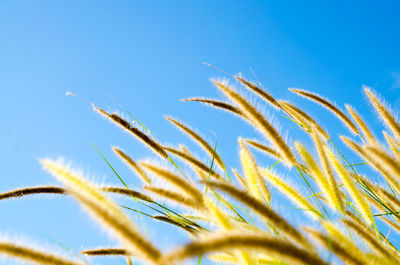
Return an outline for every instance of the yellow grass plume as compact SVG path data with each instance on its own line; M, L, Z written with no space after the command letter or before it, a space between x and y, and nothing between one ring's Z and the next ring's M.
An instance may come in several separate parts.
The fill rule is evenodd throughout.
M260 200L264 200L268 202L270 201L271 195L260 173L256 162L254 158L248 149L239 138L240 148L240 159L246 182L246 186L248 187L248 191L255 197Z
M379 116L384 122L387 127L391 130L396 138L400 141L400 125L396 118L395 118L391 112L388 107L386 107L384 103L380 100L379 99L376 94L372 92L370 88L366 86L364 86L364 91L367 96L369 100L372 104Z
M71 260L65 257L44 251L22 245L16 243L0 240L0 254L33 264L56 265L82 265L83 263Z
M346 104L345 105L345 106L347 110L353 119L358 125L358 126L361 130L362 133L366 140L368 144L373 145L377 144L376 143L376 140L372 133L365 122L364 121L361 117L350 105Z
M282 160L282 155L281 157L280 153L273 149L256 141L248 139L244 139L242 140L251 146L254 147L258 150L262 151L262 152L267 154L273 158L280 160Z
M134 160L121 150L116 147L112 147L112 149L128 166L141 178L143 182L147 184L151 184L151 180L150 179L144 171Z
M398 180L400 176L400 166L398 162L394 158L381 148L374 146L366 146L361 149L364 157L373 167L382 173L387 180L392 186L399 195L400 193L400 185Z
M357 135L358 134L358 130L356 126L354 124L342 111L333 104L326 99L314 93L305 90L299 89L288 89L291 91L300 95L317 103L321 105L330 111L345 124L348 129L353 133Z
M232 170L232 171L240 184L241 184L242 187L247 190L248 189L246 180L245 179L245 178L238 173L237 170L233 169Z
M380 196L381 201L383 201L387 207L391 209L394 212L398 212L400 209L400 201L397 199L398 198L388 191L380 187L378 190L377 194Z
M324 149L330 163L336 172L343 182L343 184L347 190L354 201L355 205L357 209L361 214L368 224L369 225L373 225L374 221L371 210L368 204L365 200L362 194L354 182L350 172L346 169L336 156L329 148L325 147Z
M326 177L322 171L322 170L313 157L303 145L299 142L295 142L295 146L302 159L303 159L306 164L307 167L317 184L323 195L327 198L328 204L332 209L336 209L336 205L334 200L332 199L330 191L330 185Z
M243 249L264 252L277 257L282 261L292 264L311 265L323 265L328 264L311 250L307 250L299 247L289 242L278 239L262 233L255 234L242 231L236 232L232 231L228 233L222 233L217 235L206 237L200 240L193 241L168 253L164 258L164 262L181 261L188 258L201 255L207 254L211 252L222 251L226 251L238 249Z
M22 197L27 195L42 194L66 194L65 189L61 188L62 187L50 186L37 186L39 187L34 187L22 188L6 192L0 194L0 200Z
M365 257L365 252L358 247L353 240L346 235L340 230L339 230L337 226L331 222L326 221L322 223L330 238L332 239L332 238L345 248L351 253L367 264L368 264L368 260Z
M343 199L339 190L338 185L336 181L325 152L325 150L327 147L321 140L320 136L319 135L316 131L313 131L312 137L316 147L322 165L323 171L323 173L327 179L329 186L329 193L325 195L327 195L327 199L329 200L332 205L335 205L335 207L339 212L343 212L344 208L344 204Z
M99 187L102 191L123 195L135 198L149 202L154 202L154 200L147 195L146 195L142 193L131 189L117 187L105 186L103 187Z
M229 219L229 215L222 209L212 200L210 198L206 197L205 202L206 208L210 214L210 218L215 222L215 224L223 230L229 230L234 228L233 222Z
M340 136L340 139L350 148L360 156L363 157L363 152L360 145L359 145L347 137L345 136Z
M129 255L133 255L133 253L129 253L126 249L116 248L100 248L96 249L88 249L80 252L83 254L89 256L99 256L118 255L122 255L124 256Z
M312 117L302 110L294 105L286 101L281 101L280 99L279 103L282 107L288 114L294 118L309 130L311 130L312 126L326 139L330 139L329 135Z
M136 137L140 140L162 158L167 158L168 156L166 152L163 149L161 145L152 139L147 135L137 128L133 126L127 121L125 120L115 113L111 114L98 107L94 106L93 105L94 110L103 116L109 119L116 124Z
M239 116L243 118L243 112L238 108L228 103L221 101L212 99L196 98L190 98L186 99L182 99L182 101L188 101L199 102L227 111Z
M140 257L151 262L155 262L160 258L161 254L159 250L151 244L148 240L141 236L136 227L128 216L126 216L118 206L104 195L100 188L86 180L78 173L70 169L61 163L48 159L42 159L40 161L44 168L66 186L68 190L88 212L92 214L93 218L106 228L109 231L120 239L127 249L128 251L137 252Z
M370 204L371 205L377 210L384 214L376 216L383 221L387 226L395 231L400 234L400 225L396 223L398 222L393 221L389 214L386 207L387 207L391 208L388 205L384 206L383 207L384 202L382 202L382 200L379 201L375 199L370 196L366 196L366 198ZM386 216L385 214L387 213L388 215ZM394 217L395 219L398 217Z
M176 203L180 205L186 206L194 209L198 209L203 207L202 203L200 203L187 196L183 195L182 193L167 189L155 187L153 186L144 186L143 189L150 192L163 198L165 198Z
M295 189L285 181L281 178L267 169L263 168L259 168L259 170L266 180L272 184L276 188L280 191L287 197L296 205L301 209L306 211L312 218L317 219L321 218L322 214L302 195Z
M278 109L280 109L280 105L276 99L269 93L262 89L252 82L249 81L244 78L239 76L235 76L236 79L241 83L248 89L258 95L263 99L274 107Z
M238 258L231 254L227 253L218 253L214 254L210 254L206 257L216 263L221 264L238 264L239 261Z
M364 224L361 223L354 220L348 219L341 220L345 226L351 229L361 238L376 252L384 258L388 260L388 263L396 264L400 264L398 255L396 254L392 251L385 247L384 243L378 239L378 238L369 227Z
M216 179L223 179L223 177L214 170L202 162L191 155L184 152L171 147L163 147L166 151L175 155L187 163L187 164L200 170L207 174L210 174L210 176Z
M189 165L196 174L198 178L203 179L208 179L209 177L210 172L204 173L206 172L202 170L197 167L190 164L191 165ZM185 155L189 157L194 158L194 156L191 151L184 146L180 144L181 145L178 145L180 152L184 153Z
M339 239L333 236L328 236L317 230L310 228L304 228L312 238L318 242L323 246L330 252L331 252L340 258L345 264L356 265L369 265L370 263L368 262L367 255L363 252L360 256L358 247L354 246L352 248L348 248L347 244L342 244Z
M252 124L272 142L283 157L283 161L288 165L295 165L296 161L295 157L286 143L275 128L269 123L261 113L242 96L238 93L232 88L218 81L214 81L214 84L230 99L240 107Z
M385 132L383 132L384 136L386 140L389 145L390 148L394 154L397 160L400 162L400 143L397 141L387 133Z
M391 218L384 215L379 216L379 218L388 226L396 232L397 232L398 235L400 235L400 225L396 222L391 219Z
M218 166L223 169L225 167L221 158L215 151L213 147L205 140L193 130L184 124L170 117L165 117L166 119L178 128L182 130L183 132L189 136L205 150L212 159L214 157L215 161Z
M0 193L0 200L23 197L28 195L49 194L55 194L68 195L67 191L63 188L55 186L39 186L35 187L29 187L17 189L2 193ZM98 187L103 191L123 195L135 198L149 202L154 201L150 197L144 194L134 190L124 188L108 186Z
M268 221L272 225L278 229L283 233L292 238L296 242L301 245L308 246L308 242L305 238L295 227L290 224L282 217L269 207L259 200L250 195L248 192L240 190L226 182L206 181L201 181L211 187L218 189L227 193L251 209L261 217Z
M193 185L181 177L174 173L166 169L151 163L144 162L140 162L140 165L144 168L169 182L177 187L184 193L194 199L195 201L202 202L203 198L203 196L201 192Z

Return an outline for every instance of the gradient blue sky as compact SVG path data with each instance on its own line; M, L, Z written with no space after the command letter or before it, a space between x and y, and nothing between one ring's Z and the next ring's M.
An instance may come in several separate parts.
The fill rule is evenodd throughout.
M218 139L218 148L230 167L238 164L236 136L257 137L256 133L238 119L194 103L183 103L178 99L193 96L221 97L210 82L210 78L227 76L201 63L208 62L234 74L241 72L254 81L250 66L264 85L275 97L288 99L305 107L336 134L349 134L330 114L288 92L287 87L296 87L314 91L334 100L340 106L350 102L366 117L370 125L380 127L379 121L373 117L360 90L363 84L370 85L397 108L400 102L400 21L400 5L397 1L323 1L58 1L38 1L0 0L0 87L1 191L32 185L56 183L51 176L42 171L37 159L43 157L64 157L78 167L86 170L93 179L118 184L117 179L89 143L94 143L99 147L133 188L138 184L135 178L112 153L110 145L120 146L137 159L150 157L151 153L134 139L94 113L89 105L75 98L64 96L69 90L91 100L104 109L115 110L119 108L105 94L112 95L148 127L161 142L175 144L182 142L203 154L164 119L162 115L169 114L197 128L211 141ZM17 200L0 202L0 230L13 238L25 237L56 249L45 237L51 237L78 252L82 248L116 244L70 199L54 197ZM131 215L160 246L182 243L188 238L177 236L178 230L165 231L166 227L136 215ZM282 131L290 135L289 139L297 139L301 133L295 126L282 122ZM95 259L92 264L123 264L121 259Z

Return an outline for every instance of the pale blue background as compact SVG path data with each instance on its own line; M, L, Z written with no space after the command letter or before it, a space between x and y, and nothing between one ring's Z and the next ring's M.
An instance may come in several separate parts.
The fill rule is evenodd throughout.
M287 92L287 87L297 87L315 91L334 100L339 105L350 102L360 111L372 126L380 127L379 121L373 117L361 90L362 83L371 86L397 108L400 101L399 26L400 6L398 1L146 1L0 1L0 141L1 191L32 185L56 183L51 176L42 171L37 159L41 157L64 157L78 167L86 170L96 180L118 184L117 179L90 144L95 143L110 160L133 188L140 183L109 150L111 145L121 146L136 159L152 156L141 144L93 112L89 105L75 98L65 96L65 92L72 91L108 110L119 109L104 93L117 99L150 129L161 142L174 144L184 142L204 157L203 153L167 122L162 116L169 113L197 128L212 142L217 134L219 150L229 166L238 167L236 136L257 137L256 133L241 121L225 113L221 113L195 103L183 103L178 99L193 96L221 97L208 78L228 76L202 64L204 60L234 74L242 72L253 81L250 66L273 95L303 105L334 131L333 135L348 133L337 120L320 108ZM14 239L22 236L58 249L44 238L50 237L79 252L84 247L111 246L115 243L69 198L32 198L0 202L0 231ZM143 227L159 247L169 248L188 239L176 230L133 214L133 219ZM268 108L265 109L281 121L282 132L289 134L291 140L301 139L303 133ZM122 259L93 259L93 264L124 264ZM273 160L260 160L261 164L270 165Z

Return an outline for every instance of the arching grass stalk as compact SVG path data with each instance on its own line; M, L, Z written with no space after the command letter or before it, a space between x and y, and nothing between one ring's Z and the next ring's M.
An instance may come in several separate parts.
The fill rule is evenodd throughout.
M154 204L170 213L174 214L175 215L179 218L184 220L187 222L194 224L192 221L186 218L185 217L169 208L154 201L151 201L152 204ZM119 174L112 166L100 151L94 146L104 160L107 164L112 170L114 174L118 177L125 186L129 189L125 183L122 178ZM157 211L162 214L168 215L167 213L157 210L153 207L152 207L145 203L139 201L135 198L136 201L146 206L147 207Z

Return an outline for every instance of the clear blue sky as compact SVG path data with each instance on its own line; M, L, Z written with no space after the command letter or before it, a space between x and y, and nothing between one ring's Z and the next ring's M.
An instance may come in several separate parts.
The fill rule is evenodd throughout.
M65 92L71 91L91 100L107 110L119 109L105 94L109 94L118 100L149 128L161 142L175 144L182 142L203 154L164 119L163 115L169 114L197 128L212 142L217 135L219 150L230 166L238 165L236 136L257 137L256 133L239 120L197 104L179 102L180 98L194 96L221 97L208 79L225 76L201 63L205 61L234 74L241 72L254 81L250 67L273 95L293 101L304 106L336 133L347 133L340 123L318 107L287 92L287 87L296 87L314 91L334 100L339 106L350 102L366 117L370 125L379 126L379 121L373 117L361 92L362 84L369 85L398 107L400 100L400 19L400 5L398 1L318 1L85 1L38 1L0 0L0 96L1 191L24 186L56 183L51 176L42 171L37 159L41 157L64 157L78 167L87 170L94 179L117 184L117 179L89 143L98 146L133 187L138 184L135 178L112 153L110 145L121 146L136 159L150 157L150 153L134 139L94 113L89 105L75 98L65 96ZM70 199L55 197L4 201L0 202L0 232L13 237L24 236L44 245L52 245L44 237L50 237L77 251L84 247L111 246L116 243ZM178 234L177 230L165 231L166 227L132 214L135 221L141 225L160 247L186 241L186 237L177 237L171 244L170 239ZM282 131L288 133L293 140L299 131L283 122ZM118 259L95 259L93 264L124 264Z

